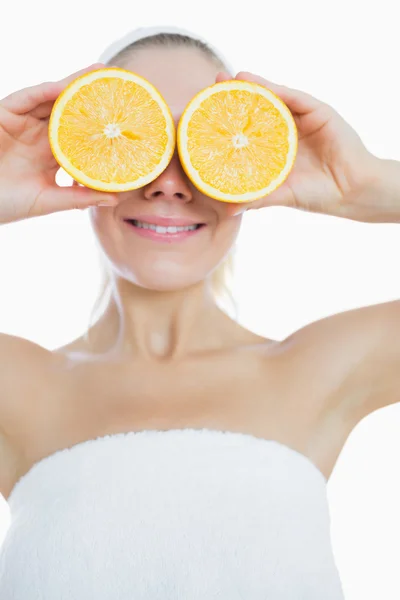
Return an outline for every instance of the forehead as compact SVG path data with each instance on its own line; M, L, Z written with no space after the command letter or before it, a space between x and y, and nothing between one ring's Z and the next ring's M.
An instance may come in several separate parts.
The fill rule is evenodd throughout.
M176 48L151 47L139 49L134 52L130 58L125 59L123 67L136 73L145 78L157 88L167 103L175 119L178 119L189 102L199 91L215 83L216 74L220 69L205 55L199 49L180 47Z

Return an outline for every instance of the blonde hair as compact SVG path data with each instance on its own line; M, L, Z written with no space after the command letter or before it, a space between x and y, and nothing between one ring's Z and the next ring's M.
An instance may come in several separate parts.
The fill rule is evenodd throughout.
M229 73L228 67L206 42L180 33L157 33L137 40L127 46L105 62L106 65L124 66L126 61L132 56L133 52L142 48L153 47L182 47L198 49L220 69ZM216 302L223 305L228 311L232 310L236 314L237 309L232 290L234 267L234 247L225 258L212 273L210 282L212 294ZM104 309L110 299L112 291L112 281L106 266L102 263L102 277L100 290L90 315L89 328L92 324L100 308Z

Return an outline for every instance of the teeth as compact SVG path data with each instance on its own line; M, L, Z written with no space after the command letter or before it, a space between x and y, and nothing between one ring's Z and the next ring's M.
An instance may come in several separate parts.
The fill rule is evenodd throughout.
M158 226L136 220L132 220L133 224L137 227L146 229L150 229L158 233L164 234L169 233L167 234L172 234L185 231L191 231L197 229L199 225L193 225L182 227L172 226L168 227Z

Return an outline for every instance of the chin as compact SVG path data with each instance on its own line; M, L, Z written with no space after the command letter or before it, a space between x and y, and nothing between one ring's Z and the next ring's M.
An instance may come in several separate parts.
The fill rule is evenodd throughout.
M130 277L125 274L125 277L134 284L142 288L154 291L165 292L169 292L178 291L198 284L202 282L203 278L198 274L197 278L191 269L172 269L165 268L162 270L158 270L150 269L139 272L136 271L132 277L132 272Z

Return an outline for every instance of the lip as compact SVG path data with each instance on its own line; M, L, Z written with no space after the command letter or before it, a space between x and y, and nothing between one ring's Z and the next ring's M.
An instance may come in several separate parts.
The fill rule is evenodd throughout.
M206 224L200 220L202 219L197 219L175 216L177 217L169 216L168 217L146 214L138 214L127 217L124 217L124 221L128 221L133 220L141 221L149 224L167 227L172 226L182 227L200 224Z
M192 237L197 235L206 228L206 224L194 230L175 232L177 233L160 233L154 230L137 227L131 221L134 219L124 219L124 225L128 227L131 232L141 237L146 238L154 242L167 243L175 243L184 241ZM172 223L171 219L166 221L155 223L150 221L146 221L154 225L169 226L183 227L189 225L197 224L196 222L188 223L186 222L182 225ZM175 219L175 221L181 223L183 219ZM136 220L142 220L141 218Z

